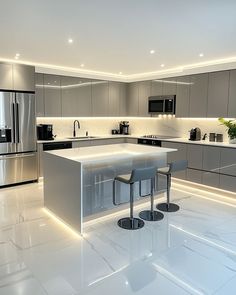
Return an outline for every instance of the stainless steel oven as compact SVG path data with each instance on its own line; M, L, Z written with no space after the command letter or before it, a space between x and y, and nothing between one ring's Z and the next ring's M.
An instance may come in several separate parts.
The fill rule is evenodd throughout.
M162 114L171 114L171 115L175 114L176 96L174 95L167 95L163 96L152 96L148 98L148 112L151 114L157 115Z

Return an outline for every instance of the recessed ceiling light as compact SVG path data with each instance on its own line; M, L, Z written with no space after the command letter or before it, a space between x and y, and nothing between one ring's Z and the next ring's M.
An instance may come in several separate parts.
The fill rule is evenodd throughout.
M84 64L83 63L79 66L84 67Z
M155 52L155 50L150 50L150 54L154 54Z
M20 55L21 54L17 53L16 52L15 59L19 59Z
M161 64L161 67L165 67L165 64Z
M68 43L72 44L73 43L73 39L69 38L68 41Z
M122 75L122 72L119 72L120 75Z
M203 57L204 55L205 54L201 53L200 52L199 57Z

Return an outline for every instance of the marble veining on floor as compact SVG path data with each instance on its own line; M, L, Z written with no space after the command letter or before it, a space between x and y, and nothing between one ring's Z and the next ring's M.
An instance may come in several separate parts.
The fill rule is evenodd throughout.
M120 294L124 295L133 294L141 295L146 294L173 295L202 294L227 295L236 295L236 199L228 199L212 194L176 184L172 191L172 196L182 209L178 212L166 214L163 220L156 223L146 222L145 227L137 231L128 231L118 228L116 223L120 216L128 215L126 212L96 221L87 223L84 237L79 237L48 215L43 208L43 183L29 184L0 190L0 295L81 295ZM144 207L149 207L148 203L136 208L136 214Z

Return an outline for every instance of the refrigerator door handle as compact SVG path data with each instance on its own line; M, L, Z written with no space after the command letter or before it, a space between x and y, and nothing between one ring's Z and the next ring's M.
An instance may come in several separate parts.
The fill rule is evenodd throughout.
M16 124L15 109L15 105L13 102L12 107L12 120L13 124L12 133L12 142L15 143L16 143L16 135L15 128Z
M12 159L19 158L31 157L36 155L36 153L23 153L19 154L6 155L2 155L0 156L0 160Z
M16 142L19 143L20 143L20 136L19 132L20 134L19 127L19 103L16 103Z

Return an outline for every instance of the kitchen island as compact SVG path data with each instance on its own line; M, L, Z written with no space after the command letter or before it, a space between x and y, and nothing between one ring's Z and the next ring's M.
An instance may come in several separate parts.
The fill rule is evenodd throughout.
M43 158L44 170L44 206L77 231L82 234L83 232L83 222L92 218L110 213L115 209L112 200L112 185L114 177L118 175L130 173L132 169L151 166L162 167L166 166L168 152L177 151L173 149L124 143L102 146L95 146L44 152ZM129 186L120 183L116 187L117 202L124 202L129 200ZM142 185L142 195L149 194L149 184L146 180ZM135 200L139 199L138 183L135 190Z

